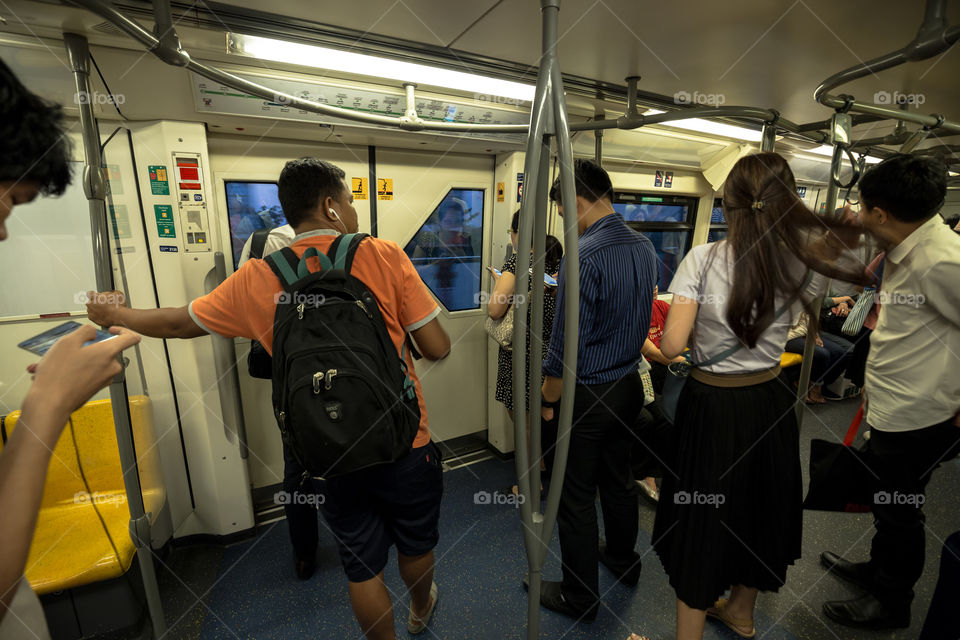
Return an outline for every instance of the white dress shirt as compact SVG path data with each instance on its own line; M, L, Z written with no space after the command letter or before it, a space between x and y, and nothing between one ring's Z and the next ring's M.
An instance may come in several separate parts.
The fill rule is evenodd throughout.
M295 234L292 227L288 224L277 227L271 230L266 240L263 251L262 257L265 257L271 253L288 246L293 242ZM251 234L243 246L238 263L238 267L249 259L253 235Z
M956 374L960 363L960 238L937 215L930 219L895 247L887 251L881 291L878 295L882 303L876 328L872 333L865 380L867 395L867 420L872 427L885 431L911 431L935 425L953 417L960 409L960 377Z

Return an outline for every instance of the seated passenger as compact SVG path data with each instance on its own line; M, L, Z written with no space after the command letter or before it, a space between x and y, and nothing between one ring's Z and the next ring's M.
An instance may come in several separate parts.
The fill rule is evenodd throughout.
M819 334L816 338L810 380L810 385L806 398L806 403L824 403L828 400L840 400L842 397L826 388L840 377L845 371L854 346L845 339L829 334ZM784 350L791 353L803 354L810 317L808 313L802 313L787 335L787 340Z
M682 355L672 359L666 358L659 348L662 337L667 315L671 304L657 298L658 292L658 287L654 287L654 297L649 332L643 347L643 354L651 366L651 373L654 389L657 394L662 394L664 381L667 374L667 366L672 362L685 360Z
M392 603L383 576L390 546L397 545L399 571L412 596L407 629L413 633L423 632L437 602L433 550L437 542L442 481L439 450L430 440L425 402L409 350L401 349L409 333L425 357L436 361L446 356L451 346L447 335L437 320L440 310L403 250L394 242L369 237L360 244L351 271L374 294L399 357L402 353L414 382L422 419L411 453L401 460L327 479L322 514L336 538L349 584L350 601L357 619L368 639L395 639ZM147 336L192 338L214 333L222 336L258 339L272 353L275 309L283 287L265 260L251 260L210 293L184 307L148 310L98 304L88 305L89 317L100 324L136 327ZM312 157L287 162L278 180L278 195L284 212L297 234L290 248L299 256L312 247L324 254L338 235L357 231L358 223L351 193L340 168Z
M111 329L120 337L88 346L83 345L95 337L95 328L86 326L58 340L38 363L30 366L33 382L22 404L19 425L10 435L0 456L0 607L0 638L7 640L47 640L50 636L40 602L23 575L35 529L51 456L70 415L122 371L117 356L122 350L139 342L139 336L125 329ZM31 202L38 194L61 196L71 180L69 165L70 150L63 128L61 107L46 102L27 90L0 59L0 242L8 237L5 222L15 206Z

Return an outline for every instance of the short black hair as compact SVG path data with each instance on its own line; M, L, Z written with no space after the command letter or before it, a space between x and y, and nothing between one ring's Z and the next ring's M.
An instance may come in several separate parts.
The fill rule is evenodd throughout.
M71 180L70 163L71 147L63 126L63 114L60 106L43 99L28 90L4 62L0 59L0 159L0 182L15 181L32 181L37 183L41 194L58 196L63 194Z
M345 172L331 163L312 157L304 157L287 162L280 174L278 182L278 198L288 223L295 227L304 222L317 207L329 196L339 201L345 196L346 186L344 182Z
M888 212L897 220L908 223L924 221L937 214L945 199L947 171L945 164L936 157L904 154L896 154L869 169L860 180L859 187L861 199L868 209L878 207Z
M511 222L511 229L513 233L518 233L519 227L519 223L520 209L514 212Z
M584 159L575 159L574 164L574 171L576 195L584 198L591 203L604 199L612 200L613 194L612 183L608 174L603 168L592 160ZM550 191L550 199L557 204L561 204L560 181L559 176L554 182Z

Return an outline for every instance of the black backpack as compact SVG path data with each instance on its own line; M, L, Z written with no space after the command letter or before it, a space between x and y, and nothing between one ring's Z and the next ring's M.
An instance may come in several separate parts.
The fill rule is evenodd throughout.
M248 372L251 377L263 379L272 379L272 360L270 355L259 341L252 340L250 351L248 355ZM273 228L264 228L253 232L249 258L262 259L265 246L268 237Z
M305 251L301 260L289 247L273 253L265 258L283 285L284 293L278 295L274 324L273 349L273 404L281 434L298 461L311 476L328 478L398 460L409 453L421 422L417 395L402 354L398 356L374 296L350 271L355 252L366 234L351 234L337 237L325 256L312 246ZM307 258L317 256L322 270L310 274L307 267Z

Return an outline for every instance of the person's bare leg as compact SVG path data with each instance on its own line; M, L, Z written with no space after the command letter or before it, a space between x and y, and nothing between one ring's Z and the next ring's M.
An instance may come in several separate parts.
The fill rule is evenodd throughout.
M677 601L677 640L702 640L705 623L706 611L692 608L687 605L678 598Z
M754 611L758 593L758 589L746 587L741 584L732 586L725 610L728 615L732 618L745 621L754 619ZM744 627L744 632L749 632L749 628Z
M411 604L415 615L420 618L426 615L430 607L430 591L434 575L434 555L432 550L428 553L418 556L407 556L398 553L398 566L401 577L406 585L411 596Z
M363 632L368 640L396 640L392 603L383 580L383 571L372 579L362 582L349 582L349 592L352 608L356 618Z

